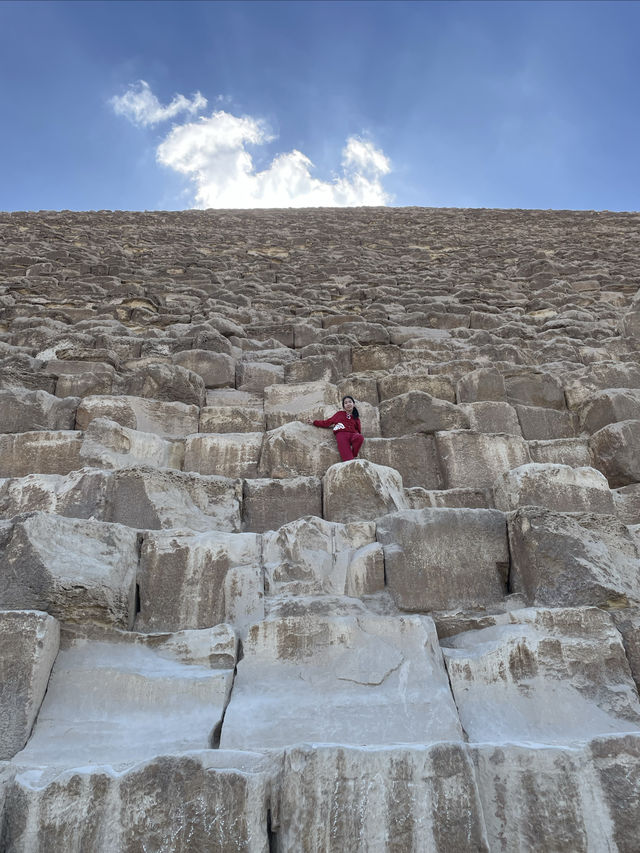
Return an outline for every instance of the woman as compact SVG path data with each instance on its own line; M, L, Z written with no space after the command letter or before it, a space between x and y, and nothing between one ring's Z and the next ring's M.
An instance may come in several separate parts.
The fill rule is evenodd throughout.
M333 428L342 462L356 458L364 440L361 430L361 425L354 398L348 395L342 398L342 410L337 412L327 420L316 420L312 422L314 426L324 428Z

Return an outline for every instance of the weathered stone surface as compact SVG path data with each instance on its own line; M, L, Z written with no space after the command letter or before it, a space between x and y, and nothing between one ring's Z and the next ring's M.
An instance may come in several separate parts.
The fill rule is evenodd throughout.
M133 396L116 396L112 397L85 397L78 407L76 422L78 429L86 429L94 418L108 418L130 429L148 433L154 433L161 436L170 435L184 436L198 431L199 411L198 407L180 402L149 400Z
M331 466L322 479L323 497L323 515L326 520L344 522L374 519L387 513L405 509L407 505L401 476L394 469L364 460L356 459Z
M429 490L418 487L405 488L405 495L410 509L441 508L495 508L490 490L458 488L460 489Z
M428 851L489 851L484 828L484 820L475 780L474 768L467 749L458 743L445 743L432 746L361 749L350 747L302 746L285 751L278 831L278 849L288 852L313 853L320 850L335 853L347 850L402 850L424 853Z
M293 477L293 478L245 480L243 492L243 530L258 532L276 529L282 525L306 515L322 515L322 489L320 479L315 477Z
M412 391L381 402L379 407L382 436L398 436L416 432L433 433L440 430L465 429L469 426L468 416L455 405L420 391Z
M494 499L496 508L508 513L526 505L536 505L560 512L591 512L611 515L615 513L614 501L606 479L601 473L590 467L571 468L570 466L538 463L530 463L502 474L494 483Z
M278 768L264 756L249 752L231 752L207 749L183 755L166 755L143 762L125 771L115 772L108 766L75 769L34 781L34 770L26 769L18 773L8 789L3 841L9 850L21 853L42 848L43 839L55 850L70 853L112 853L116 850L126 853L137 853L141 850L168 851L245 851L249 853L269 853L267 818Z
M235 387L235 360L229 355L223 352L212 352L207 350L193 349L176 353L173 357L173 362L201 377L206 388Z
M165 439L156 434L130 429L106 418L94 418L82 435L82 444L80 450L80 458L82 466L90 466L108 469L120 469L143 465L161 468L182 469L184 454L184 439Z
M482 606L500 601L505 596L509 562L506 522L502 513L495 510L438 508L406 511L388 515L377 522L377 539L384 546L386 583L400 609L411 611L428 611L448 609L457 606Z
M475 370L465 375L458 381L456 389L457 403L474 403L480 401L491 401L506 402L506 392L504 379L497 369L488 367Z
M557 439L538 441L532 440L527 443L532 461L538 463L545 463L567 465L574 467L591 467L593 462L588 443L586 439L574 438L576 439Z
M293 421L302 421L318 419L324 419L331 416L340 406L339 395L336 387L327 382L311 382L295 385L273 385L264 389L264 405L267 429L271 430Z
M456 393L453 381L447 375L435 375L423 373L424 374L411 375L393 374L378 378L379 399L383 401L393 397L414 391L424 392L432 396L452 403L456 403Z
M244 406L212 405L203 407L200 411L199 432L206 433L234 433L264 431L266 427L266 421L263 408L251 408Z
M228 625L201 631L185 631L177 634L147 635L130 632L95 632L90 636L68 637L62 644L52 671L47 691L32 735L26 747L14 760L20 766L72 768L100 764L122 767L165 753L204 749L212 745L215 725L220 722L230 693L236 659L236 637Z
M446 666L462 724L470 742L564 744L586 741L595 736L639 730L640 723L640 702L632 679L621 638L608 615L597 608L531 609L512 611L496 619L496 626L461 634L442 641Z
M483 401L479 402L468 403L458 406L468 418L469 427L475 432L488 433L503 433L519 436L523 435L515 408L506 402Z
M50 673L59 648L59 625L54 618L44 613L32 610L15 610L11 611L0 611L0 760L9 759L24 747L30 734L46 690Z
M299 476L311 476L322 477L329 467L339 462L340 458L335 437L332 431L322 429L294 421L265 433L260 460L260 472L263 477L284 478Z
M514 405L518 404L528 406L546 407L556 409L561 409L565 408L564 392L561 383L552 375L543 371L528 371L505 377L505 385L507 393L507 400Z
M436 432L436 443L446 488L490 488L498 475L531 461L527 444L523 439L513 435L495 434L488 435L463 431Z
M42 390L30 391L22 389L0 390L0 433L17 433L42 430L69 430L74 428L76 410L80 401L77 397L72 397L61 399Z
M228 477L257 477L263 440L263 433L250 433L202 434L187 436L185 443L185 453L183 466L185 471L195 471L202 474L213 474Z
M32 432L16 434L0 435L0 477L20 477L35 472L45 474L65 474L82 467L85 463L81 460L82 432L66 431L56 431Z
M359 596L377 592L384 587L384 561L382 548L375 540L375 525L371 522L356 522L344 525L325 521L317 517L307 516L264 534L262 555L265 575L265 590L268 595L336 595Z
M284 383L285 379L285 369L283 365L260 362L239 362L236 367L236 386L238 389L250 392L262 392L265 388L278 383Z
M608 478L611 488L616 488L630 484L640 482L640 420L628 420L606 426L592 435L589 444L594 460L594 465Z
M628 601L640 602L639 552L634 540L626 526L613 517L586 513L563 514L536 507L526 507L518 510L508 524L511 559L511 590L524 593L529 604L548 606L622 606Z
M132 626L135 613L135 580L138 558L136 532L121 525L64 518L38 512L17 517L12 521L0 522L0 537L2 548L0 559L0 609L32 609L45 611L62 621L81 622L99 622L127 627Z
M575 437L577 430L573 415L569 411L548 408L517 405L515 408L523 437L528 440L549 440Z
M640 420L640 390L632 389L608 389L595 394L588 401L581 411L580 419L583 430L593 434L609 424L632 420Z
M357 616L322 617L313 615L269 618L251 627L243 645L244 657L238 664L232 697L226 712L219 746L224 749L274 748L308 742L374 746L383 744L432 743L444 740L461 741L461 732L448 685L432 619L418 616L380 617L363 612Z
M616 511L621 521L628 525L640 524L640 483L635 483L627 486L612 490L612 494Z
M162 401L179 402L190 405L203 406L205 401L205 386L201 376L181 366L161 363L151 363L131 375L126 384L126 394Z
M429 489L439 489L443 484L436 449L434 437L429 435L412 435L390 438L366 438L357 458L365 459L376 464L394 468L401 476L406 488L417 486Z

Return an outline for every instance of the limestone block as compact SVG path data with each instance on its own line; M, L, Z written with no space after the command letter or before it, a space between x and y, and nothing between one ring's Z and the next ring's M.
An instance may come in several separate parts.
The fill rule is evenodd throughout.
M96 631L90 636L69 636L62 645L52 671L46 695L30 740L15 762L20 766L69 768L100 764L122 768L163 753L205 749L212 745L215 726L221 721L231 688L236 657L236 637L230 626L220 625L214 628L167 635L150 635L121 631Z
M2 550L0 557L0 607L7 609L35 609L45 611L62 621L93 621L129 627L135 614L135 577L138 560L137 537L135 532L121 525L65 518L40 512L16 517L13 521L0 523Z
M523 433L514 407L505 402L489 401L479 401L458 406L467 415L469 426L474 432L495 434L496 433L512 434L521 437ZM545 409L540 411L550 411Z
M64 474L82 467L85 463L80 458L82 443L82 433L73 430L69 431L38 431L16 434L0 435L0 477L19 477L35 472L46 474Z
M639 553L633 538L626 526L613 517L586 513L564 514L537 507L525 507L518 510L508 523L511 560L511 590L524 593L529 604L547 606L623 606L629 601L640 602L640 578L638 574Z
M225 406L233 408L263 409L263 393L254 393L233 389L223 388L225 389L207 389L206 406L219 407Z
M470 372L458 380L456 388L456 399L458 403L473 403L481 401L489 401L506 402L506 392L505 383L502 375L496 368L484 367Z
M86 370L81 373L59 373L55 385L55 395L60 398L73 397L82 397L92 395L109 395L113 389L113 367L110 372L102 372L94 370Z
M72 472L66 476L56 475L31 474L20 478L11 478L0 480L0 518L10 519L17 515L40 511L67 517L105 520L106 505L110 490L110 475L103 471L86 468Z
M443 484L438 461L434 436L416 434L391 438L365 438L358 457L397 470L406 488L417 486L435 489L440 488Z
M172 356L172 361L201 377L205 388L235 387L235 360L229 355L223 352L215 352L199 349L180 351Z
M292 421L265 433L260 462L260 473L263 477L284 478L299 476L312 476L321 477L331 465L336 464L340 459L335 437L332 431L319 428L296 421Z
M494 505L490 490L458 488L460 489L430 490L418 487L405 488L405 495L410 509L441 508L493 508Z
M640 420L640 390L622 388L624 389L608 389L594 394L581 409L580 420L583 430L593 434L609 424L631 420Z
M285 381L285 370L284 365L278 364L272 364L264 362L239 362L236 366L236 386L238 389L250 392L262 392L265 388Z
M339 373L336 360L332 355L311 355L291 363L285 366L285 382L293 384L320 381L335 384L339 381Z
M320 518L308 516L263 534L263 555L265 578L265 590L268 595L319 595L323 594L359 596L377 592L384 587L384 564L382 548L375 540L375 525L371 522L356 522L345 525L325 521Z
M516 410L523 437L528 440L550 440L575 437L577 431L574 416L568 411L548 408L517 405Z
M367 749L339 746L307 745L285 750L278 832L278 849L286 853L342 853L346 850L363 851L411 851L415 853L434 851L489 851L473 765L467 747L454 743L445 743L432 746Z
M498 475L531 461L527 444L523 439L515 435L495 434L482 434L463 431L436 432L436 443L446 488L490 488Z
M92 420L82 435L82 443L80 449L80 464L107 469L117 469L143 465L161 468L181 469L184 453L184 439L165 439L156 434L127 428L110 419L100 417Z
M57 654L59 645L59 624L54 618L44 613L31 610L16 610L12 611L0 611L0 761L9 759L25 745L30 734L46 690L50 672Z
M506 513L528 505L541 506L559 512L591 512L611 515L615 514L614 502L607 480L601 473L590 467L573 468L569 466L546 463L529 463L502 474L494 484L494 499L496 507Z
M438 375L423 373L413 375L391 374L378 378L379 400L383 401L393 397L415 391L424 392L436 398L452 403L456 403L456 393L454 383L450 377L444 374Z
M379 406L381 430L384 436L395 436L418 432L431 433L442 430L468 429L469 425L468 417L459 407L420 391L413 391L382 401Z
M199 432L206 433L235 433L265 431L266 427L266 419L262 408L251 408L244 406L212 405L203 407L200 411Z
M538 441L532 440L527 442L532 462L543 463L551 463L568 465L572 467L589 467L593 465L588 440L579 438L569 438Z
M352 353L352 368L354 373L360 373L372 370L388 370L394 367L402 361L402 351L399 346L387 345L370 345L368 346L354 347Z
M640 608L623 608L611 612L612 619L621 635L626 655L630 668L632 676L639 690L640 688Z
M318 419L324 419L331 416L339 407L338 392L336 386L326 382L311 382L297 385L272 385L264 389L264 401L267 429L271 430L291 421L302 421Z
M104 520L142 529L179 528L183 530L204 531L213 529L234 532L241 529L242 484L240 480L217 476L205 476L194 473L144 468L136 468L114 472L112 479Z
M496 617L496 626L459 634L442 641L444 658L462 724L470 742L564 744L586 741L595 736L639 730L640 722L640 702L632 679L621 638L607 614L597 608L538 609L528 608Z
M442 741L461 741L462 734L448 685L432 619L418 616L372 616L363 609L358 616L315 616L308 612L303 616L270 617L250 628L243 646L244 657L238 664L232 697L226 712L220 743L222 749L279 748L304 742L368 746L415 743L426 744Z
M197 471L202 474L215 474L228 477L257 477L263 438L263 432L252 432L248 433L203 434L187 436L185 443L184 471Z
M617 515L622 522L628 525L640 524L640 483L635 483L611 491Z
M249 752L230 752L206 749L183 755L165 755L142 762L125 771L115 772L108 766L80 768L61 772L52 779L44 773L35 780L36 771L29 768L17 774L9 789L4 840L11 851L52 850L68 853L113 853L117 851L250 851L254 853L269 853L267 813L279 766L264 756Z
M500 602L505 596L509 562L505 516L496 510L436 508L400 512L385 516L377 522L377 539L384 547L386 581L397 605L406 611L427 611L444 610L459 606L483 606Z
M405 509L407 505L401 476L395 469L373 463L363 459L357 459L331 466L325 474L322 481L323 495L323 515L326 520L346 523L352 521L371 520L390 512Z
M199 406L204 405L206 395L204 382L201 376L177 364L151 363L140 369L134 370L125 383L126 394L155 400L171 402L180 402L184 404Z
M186 629L207 628L226 621L241 626L264 617L263 586L259 537L252 533L227 533L216 530L197 534L189 534L178 531L146 534L142 544L138 577L139 595L139 611L136 617L135 628L142 631L176 631Z
M640 420L628 420L606 426L592 435L589 444L595 465L607 478L612 488L617 488L633 483L640 483Z
M199 410L197 406L176 402L148 400L133 396L114 396L110 397L87 397L82 400L78 408L76 423L78 429L86 429L94 418L107 418L116 422L127 428L162 436L167 435L183 436L198 431Z
M291 478L245 480L243 492L243 530L258 532L277 529L282 525L306 515L320 516L322 512L322 486L319 478L298 476Z
M625 850L625 846L612 848L611 837L612 820L609 808L603 796L589 752L589 747L562 748L557 746L510 744L472 746L478 787L490 850L501 851L514 850L541 853L557 853L563 851L586 853L593 851ZM607 738L607 742L617 743L618 738ZM617 793L620 786L614 784Z
M528 406L546 407L556 409L565 409L565 401L563 388L559 380L551 374L543 371L531 371L505 377L505 385L507 392L507 400L514 405L518 404Z
M337 383L338 397L340 399L346 395L353 396L358 402L358 406L365 402L373 406L377 407L379 402L378 381L375 374L351 374L346 378Z
M365 437L371 437L376 438L381 436L380 414L377 406L375 406L363 401L357 401L357 407L359 412L362 432ZM331 415L337 410L334 408Z
M20 389L11 390L0 390L0 433L16 433L45 430L70 430L74 428L76 412L80 398L72 397L61 399L42 390L31 391Z

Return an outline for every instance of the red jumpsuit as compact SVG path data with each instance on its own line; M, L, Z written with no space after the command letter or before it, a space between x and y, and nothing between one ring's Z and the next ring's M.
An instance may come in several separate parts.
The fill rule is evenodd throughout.
M315 427L329 428L339 423L343 424L345 428L334 432L337 442L338 448L342 461L347 461L356 458L364 440L361 430L361 424L359 419L347 414L344 410L340 410L327 420L314 420L313 423Z

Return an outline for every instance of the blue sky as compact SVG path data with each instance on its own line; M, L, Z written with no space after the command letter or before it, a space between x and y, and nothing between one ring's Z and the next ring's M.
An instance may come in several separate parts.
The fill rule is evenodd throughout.
M417 2L313 2L144 2L46 2L0 2L0 209L178 209L190 207L303 206L310 204L355 204L639 210L640 189L640 2L622 2Z

